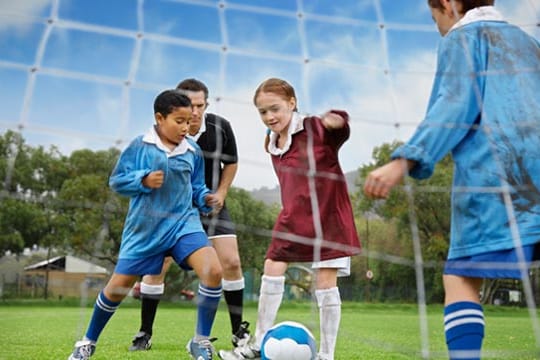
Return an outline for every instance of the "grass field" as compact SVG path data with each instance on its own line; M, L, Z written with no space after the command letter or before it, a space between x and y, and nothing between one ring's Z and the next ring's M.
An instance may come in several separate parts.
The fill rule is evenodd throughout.
M85 331L92 309L87 307L33 303L29 304L13 303L0 303L0 338L2 342L0 360L23 360L67 359L74 343ZM336 354L336 360L390 360L421 359L421 343L417 308L413 305L345 303L342 310L342 318ZM140 359L149 360L190 359L185 350L185 345L194 332L195 307L191 304L162 304L157 314L155 325L152 350L142 353L129 353L127 349L139 325L139 303L129 298L119 309L101 335L93 360ZM505 359L526 360L539 358L529 314L526 309L486 307L486 336L484 340L484 359ZM442 306L429 306L428 310L429 348L429 359L447 359L442 328ZM307 324L318 340L318 311L309 303L285 303L280 310L278 320L294 320ZM223 305L218 312L213 335L219 338L215 343L216 349L229 348L230 340L228 315ZM245 319L255 324L256 314L256 304L247 304L245 311Z

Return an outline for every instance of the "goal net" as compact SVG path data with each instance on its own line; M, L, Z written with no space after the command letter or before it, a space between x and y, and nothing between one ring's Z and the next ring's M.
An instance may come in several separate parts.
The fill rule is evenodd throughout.
M440 285L425 273L441 272L441 261L423 257L415 203L403 197L410 227L408 250L392 251L402 247L394 230L385 229L373 211L360 212L362 174L357 171L373 163L374 149L408 139L423 118L434 77L437 44L440 38L425 0L392 1L388 0L293 1L251 0L22 0L16 1L0 0L0 85L0 128L2 132L2 205L13 217L4 217L2 226L19 234L2 236L1 249L12 255L32 243L26 237L39 234L21 231L14 208L19 201L45 204L39 221L53 221L55 212L73 210L71 221L87 223L84 234L93 234L95 252L77 253L86 260L49 254L46 261L89 269L83 300L91 303L95 298L86 292L93 283L102 284L103 259L113 256L119 245L105 241L111 226L108 214L127 205L110 201L107 207L91 201L108 188L105 183L97 184L87 177L85 186L73 180L71 193L64 188L64 198L56 196L60 188L55 179L44 177L47 172L62 164L61 157L82 150L101 152L95 164L81 153L75 160L83 171L112 169L114 162L105 152L110 149L122 150L133 138L146 132L154 122L152 103L161 90L174 88L182 78L196 78L204 82L210 91L208 111L221 115L230 121L236 137L240 163L233 187L255 192L275 189L277 181L264 146L265 128L252 101L256 87L268 77L284 78L295 87L300 113L321 114L329 109L345 109L350 115L351 136L340 151L341 166L351 177L349 185L364 251L352 265L356 274L341 290L347 300L360 301L376 297L382 290L369 284L385 266L408 269L416 285L405 297L418 305L418 343L402 349L394 343L363 338L359 339L398 354L422 357L445 356L444 350L430 347L430 326L426 306L431 301L429 288ZM496 6L508 20L540 40L540 0L497 0ZM530 352L537 351L540 339L531 284L527 283L517 296L512 289L495 298L501 301L528 304L536 344L531 345ZM448 183L443 183L415 189L426 194L449 194ZM269 230L238 222L239 230L269 237ZM39 248L50 250L57 235L40 233ZM374 233L395 237L384 245L376 246ZM25 270L38 274L41 262L36 262ZM47 163L39 163L40 148ZM316 327L318 315L313 311L314 323L309 325ZM89 211L97 206L101 209L98 215ZM356 337L351 333L339 333L346 338ZM398 302L400 293L389 296ZM75 239L79 245L90 239ZM20 148L20 137L28 148ZM293 276L302 276L303 267ZM99 265L87 265L94 259ZM89 194L77 193L84 188Z

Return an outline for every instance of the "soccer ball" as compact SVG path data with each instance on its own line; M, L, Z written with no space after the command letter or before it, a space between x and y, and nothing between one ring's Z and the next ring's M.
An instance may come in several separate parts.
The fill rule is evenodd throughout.
M297 322L289 321L285 321L275 325L267 331L263 338L261 345L261 360L315 360L317 356L317 350L315 340L311 332L303 325Z

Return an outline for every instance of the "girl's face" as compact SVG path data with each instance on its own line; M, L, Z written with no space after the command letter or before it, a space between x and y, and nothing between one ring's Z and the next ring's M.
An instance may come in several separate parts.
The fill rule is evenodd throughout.
M164 118L161 113L157 113L155 116L157 124L158 134L162 142L167 146L173 148L177 146L184 139L188 132L189 128L189 124L192 117L192 107L177 107Z
M295 107L296 109L296 99L293 97L287 100L280 95L270 92L261 92L257 95L255 103L261 118L265 125L274 132L279 133L287 132Z

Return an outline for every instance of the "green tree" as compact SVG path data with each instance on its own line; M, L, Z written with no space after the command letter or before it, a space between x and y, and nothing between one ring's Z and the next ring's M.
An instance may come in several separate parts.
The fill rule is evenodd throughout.
M388 262L379 272L382 288L393 288L397 294L405 295L406 289L415 289L416 281L412 264L414 258L411 227L411 211L415 216L424 264L428 269L424 274L428 301L440 301L443 297L443 290L441 284L442 265L447 253L450 230L450 197L453 172L453 163L449 155L437 164L434 173L430 178L421 181L408 178L405 182L413 195L411 203L407 194L405 185L394 189L386 200L373 200L361 195L362 186L354 198L358 213L363 213L377 221L396 228L395 238L387 240L380 245L370 239L370 246L372 250L381 249L383 254L387 254ZM375 148L373 152L374 163L364 166L360 170L360 179L364 179L371 170L388 162L392 151L399 146L399 141ZM410 265L400 265L399 261L406 263ZM392 260L392 256L397 256L396 261Z
M61 214L60 222L62 223L64 243L77 253L104 261L111 265L115 264L121 240L122 228L128 205L129 199L113 193L108 186L108 179L119 153L118 149L108 149L110 150L93 152L89 150L81 150L73 152L68 160L68 170L70 174L70 178L64 181L58 197L58 205L57 212Z
M1 203L0 232L5 235L0 236L0 249L12 251L19 254L25 247L31 247L35 245L52 244L54 231L53 220L55 215L52 209L55 198L61 185L67 176L64 165L65 159L54 146L47 150L42 147L33 148L26 145L21 135L8 130L0 139L0 172L3 182L3 189L1 197Z
M8 250L14 253L21 253L25 247L31 247L44 237L47 231L47 222L46 215L42 206L38 203L7 197L0 202L0 227L1 231L0 240L0 251L4 252Z
M242 265L245 270L253 268L262 271L264 261L264 257L271 238L271 233L278 211L276 206L270 207L261 201L253 199L247 191L239 188L232 187L228 192L227 201L227 207L230 211L231 217L236 226Z

